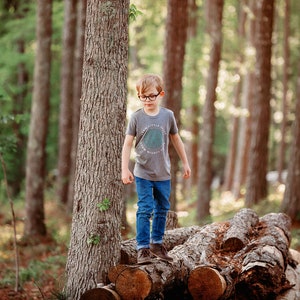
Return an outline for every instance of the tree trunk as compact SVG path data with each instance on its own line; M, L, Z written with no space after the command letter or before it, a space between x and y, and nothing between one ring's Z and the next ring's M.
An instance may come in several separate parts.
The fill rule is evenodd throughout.
M290 153L290 159L288 168L288 172L285 191L283 201L281 205L281 210L290 216L293 221L298 221L300 212L300 188L299 190L300 182L300 62L298 65L297 94L296 95L296 101L295 120L293 124L292 138L292 143Z
M163 76L166 93L164 97L164 105L173 111L178 126L180 129L180 115L182 99L182 82L184 62L186 37L187 33L187 0L168 0L166 27L166 42L165 47ZM170 209L176 212L176 192L178 165L178 156L173 145L170 146L171 174L172 187L170 198L171 205Z
M245 206L250 207L260 202L267 194L267 182L266 178L268 161L268 143L270 120L270 104L271 96L270 92L271 82L271 56L272 40L273 22L274 0L260 0L255 4L257 5L256 36L255 40L256 52L255 93L253 100L253 105L251 113L252 123L252 131L249 158L249 164L247 176Z
M234 173L236 165L236 160L237 154L239 123L240 119L240 115L237 111L241 111L241 102L242 78L243 78L242 71L242 66L245 57L242 51L245 51L243 46L238 54L238 59L239 65L236 75L238 78L235 89L234 93L232 119L231 123L232 123L230 130L231 132L229 147L226 162L225 168L224 183L222 189L225 191L231 191L233 187L234 177ZM239 43L244 46L245 43L245 24L247 19L247 15L244 9L244 3L242 2L239 6L239 12L238 27L237 31Z
M58 168L57 183L57 195L60 202L66 204L68 199L68 191L70 179L71 161L72 137L72 127L73 87L74 73L73 75L74 58L76 35L76 12L77 0L65 0L64 16L63 39L62 57L61 66L61 88L59 120L59 130L58 163L57 170Z
M83 73L80 126L75 183L75 191L71 237L66 269L68 279L65 288L68 299L78 300L85 291L91 288L95 288L99 283L106 283L108 270L119 261L120 257L122 200L123 188L120 177L121 169L121 163L120 159L123 140L126 116L127 74L128 46L128 20L129 0L112 1L89 1L87 5L87 11Z
M51 20L52 8L52 0L39 0L37 9L37 23L36 27L37 33L37 49L35 61L34 76L34 83L32 103L31 114L30 129L27 150L26 175L26 214L24 234L31 237L42 235L46 235L46 228L44 220L44 190L45 172L46 154L45 149L48 127L50 92L51 49L52 24Z
M283 56L284 60L283 71L283 86L282 109L282 116L280 132L281 132L281 137L277 159L278 182L281 183L283 182L282 173L285 167L285 155L287 142L286 139L287 124L288 118L288 88L289 76L290 62L289 64L290 58L289 40L290 34L290 28L289 24L290 20L290 0L286 0L285 3L284 31L284 43Z
M256 14L255 0L248 0L245 4L249 5L249 11L247 15L246 38L246 43L244 51L245 55L245 62L247 62L247 68L246 73L243 77L241 101L241 110L239 124L239 130L237 148L237 156L232 189L232 193L237 200L241 196L240 192L246 181L247 170L248 166L250 142L251 138L251 111L254 85L254 72L255 58L251 51L246 51L246 49L254 49L255 27L255 19L251 17Z
M214 140L215 120L215 111L214 104L216 100L216 89L218 81L219 64L221 58L222 36L222 19L224 0L214 0L206 3L210 5L208 9L210 15L209 19L211 23L210 33L212 46L211 46L209 70L206 86L207 86L207 92L203 112L203 124L201 136L199 177L197 207L197 217L198 221L202 221L210 215L211 186L212 178L213 141Z

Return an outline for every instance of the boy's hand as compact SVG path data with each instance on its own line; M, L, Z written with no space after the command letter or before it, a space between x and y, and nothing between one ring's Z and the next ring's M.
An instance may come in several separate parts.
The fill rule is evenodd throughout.
M129 184L133 183L134 179L134 177L132 173L131 174L130 170L125 170L123 171L122 172L122 182L125 184Z
M191 170L188 164L186 165L184 165L184 169L183 178L188 179L191 175Z

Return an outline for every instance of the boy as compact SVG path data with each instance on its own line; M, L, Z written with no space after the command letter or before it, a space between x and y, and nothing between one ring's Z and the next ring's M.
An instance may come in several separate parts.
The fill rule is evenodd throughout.
M171 140L183 164L183 178L189 178L191 172L182 140L179 135L177 125L172 111L159 106L159 101L164 96L163 83L162 79L158 75L152 74L146 74L137 83L136 88L138 97L143 104L143 108L136 111L132 116L127 128L126 134L122 151L122 180L124 184L131 184L135 179L138 198L138 207L136 215L136 237L138 254L137 257L137 264L150 263L152 254L164 260L169 261L173 260L168 254L163 244L163 238L165 229L167 214L170 207L169 197L171 189L170 162L168 151L169 138ZM129 169L129 162L131 149L133 145L134 138L136 138L135 146L136 156L136 161L134 169L134 176ZM153 217L152 222L152 230L150 238L150 218Z

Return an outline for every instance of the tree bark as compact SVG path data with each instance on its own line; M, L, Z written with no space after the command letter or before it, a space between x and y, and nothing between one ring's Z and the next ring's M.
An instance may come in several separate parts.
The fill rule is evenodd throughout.
M87 13L85 37L85 43L79 137L75 181L75 191L71 237L66 268L67 280L65 290L67 294L67 299L78 300L85 291L95 287L100 283L106 284L108 270L120 260L121 229L121 220L123 187L120 176L121 170L121 163L120 158L124 135L126 115L128 41L128 22L129 0L119 0L117 1L89 1L87 7Z

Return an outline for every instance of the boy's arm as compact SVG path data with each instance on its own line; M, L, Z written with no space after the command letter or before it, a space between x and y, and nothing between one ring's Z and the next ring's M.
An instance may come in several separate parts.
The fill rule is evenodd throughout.
M191 174L191 170L189 164L184 146L184 145L178 133L174 134L170 134L170 138L173 144L175 149L179 156L183 164L184 172L183 177L185 178L189 178Z
M122 150L122 182L125 184L129 184L133 182L134 181L134 177L130 170L129 169L129 163L132 145L133 145L134 136L128 135L126 135L125 138Z

